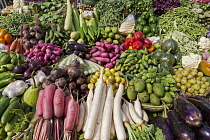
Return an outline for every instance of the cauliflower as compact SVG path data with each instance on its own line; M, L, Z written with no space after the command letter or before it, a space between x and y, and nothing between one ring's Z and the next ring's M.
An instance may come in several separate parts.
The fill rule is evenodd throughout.
M192 53L190 53L189 56L182 56L182 67L184 68L197 69L199 65L200 61L201 63L201 57L202 59L201 55L196 54Z
M210 48L210 39L209 39L205 37L201 37L199 43L198 42L199 48L201 51L208 51Z

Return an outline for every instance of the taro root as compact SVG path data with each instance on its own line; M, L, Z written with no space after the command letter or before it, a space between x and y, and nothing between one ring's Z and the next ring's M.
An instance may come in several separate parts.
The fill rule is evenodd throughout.
M35 36L35 37L37 40L42 39L42 35L40 33L36 33Z
M38 43L39 44L45 43L45 41L43 40L39 40Z
M62 88L66 86L67 82L67 81L64 77L60 77L60 78L55 80L55 85Z
M24 24L23 26L22 24L22 30L29 30L30 29L29 25Z
M30 32L30 35L33 37L35 37L36 32Z
M33 27L33 30L36 32L41 32L41 27L37 25Z
M80 87L80 88L84 93L87 89L88 90L87 84L82 84Z
M78 69L79 76L82 77L84 74L84 70L82 69Z
M30 43L33 45L36 45L38 43L36 39L30 39Z

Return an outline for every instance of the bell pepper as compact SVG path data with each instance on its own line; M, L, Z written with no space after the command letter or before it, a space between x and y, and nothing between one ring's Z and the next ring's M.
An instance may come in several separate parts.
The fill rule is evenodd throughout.
M142 49L143 45L142 42L138 41L135 41L132 46L132 48L138 50Z
M152 43L149 39L145 38L144 39L143 43L146 48L150 47L152 44Z
M156 49L155 46L152 45L148 47L147 50L148 52L152 52Z
M4 37L7 33L7 31L3 29L1 29L0 32L0 38L4 38Z
M143 33L140 31L136 32L134 34L134 38L137 42L138 39L138 41L141 40L142 36L143 38Z

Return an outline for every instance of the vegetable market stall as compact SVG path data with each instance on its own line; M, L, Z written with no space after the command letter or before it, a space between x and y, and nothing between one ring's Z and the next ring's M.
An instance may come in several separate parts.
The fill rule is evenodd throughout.
M175 139L206 140L210 139L210 97L209 93L210 81L210 2L206 0L191 1L187 0L170 0L166 1L154 0L111 0L107 1L99 0L86 0L82 1L72 0L45 0L31 1L13 0L13 4L1 11L0 19L0 139L9 140L15 139L32 140L45 140L49 139L60 140L74 139L97 140L135 140L139 139L146 140L171 140Z

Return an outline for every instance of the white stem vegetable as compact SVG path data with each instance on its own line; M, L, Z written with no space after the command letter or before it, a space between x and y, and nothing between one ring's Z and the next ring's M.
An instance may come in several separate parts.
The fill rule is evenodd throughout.
M133 105L132 104L132 103L127 102L125 103L129 106L128 107L131 117L136 124L141 125L143 122L142 118L139 117L135 110Z
M104 108L106 97L106 86L104 83L102 98L101 96L100 106L99 104L100 108L98 115L97 122L94 135L93 140L99 140L100 138L101 130L102 120ZM106 131L108 131L107 129Z
M87 108L86 109L87 113L86 114L84 124L83 131L84 133L87 125L88 117L90 113L92 103L93 97L93 89L92 87L89 91L87 98L87 103L86 101L87 105Z
M115 128L113 119L113 115L112 117L111 128L111 134L110 138L113 139L115 136Z
M136 112L141 119L142 117L142 112L140 100L139 101L138 95L136 101L134 101L134 107Z
M129 122L129 119L128 118L122 110L121 109L122 119L124 123L126 122Z
M94 133L96 125L96 122L98 117L98 113L100 108L99 104L100 104L101 97L103 92L101 92L103 88L103 73L102 71L98 80L98 86L97 84L96 88L92 104L91 107L92 105L90 112L87 123L87 126L85 130L84 138L88 140L93 138Z
M108 87L106 100L103 113L101 128L101 135L100 139L103 140L110 140L111 130L112 116L113 102L114 104L113 89L111 83Z
M131 124L135 124L130 115L128 107L126 103L124 102L122 106L122 110L127 117L128 117L130 125Z
M83 103L84 102L81 102L79 112L80 110L79 116L79 120L77 128L77 132L81 131L82 130L83 122L84 124L85 111L86 113L85 107Z
M117 139L120 140L126 140L126 135L125 130L123 124L122 118L121 107L121 100L124 88L124 86L121 82L119 86L119 87L114 99L114 105L113 114L114 120L114 124L116 131Z
M149 118L145 110L142 110L143 117L141 118L146 122L150 121L149 120Z

